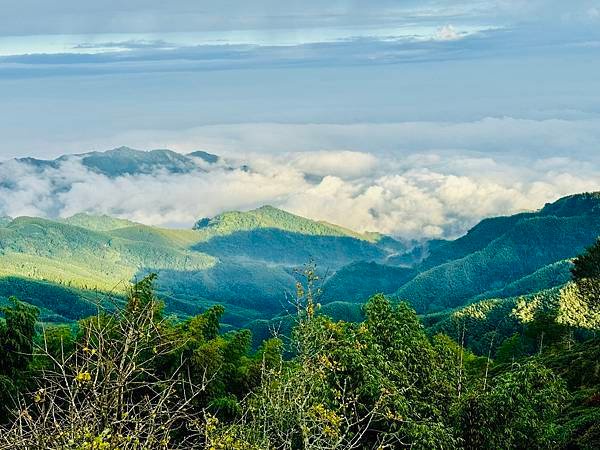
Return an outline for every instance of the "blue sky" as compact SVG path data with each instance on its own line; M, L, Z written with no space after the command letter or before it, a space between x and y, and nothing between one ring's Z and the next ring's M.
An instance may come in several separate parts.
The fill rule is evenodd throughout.
M3 1L0 23L0 124L0 155L6 158L19 155L47 156L120 144L162 146L160 134L218 124L278 123L304 124L397 123L406 121L473 122L490 116L540 120L589 118L600 113L600 0L557 1L553 0L411 1L331 1L255 1L100 1L96 2L25 0L17 2ZM147 132L147 141L117 142L133 134L140 136ZM176 146L188 147L194 143L172 143ZM223 144L224 151L239 151Z
M370 1L197 1L114 0L97 2L28 0L16 2L0 1L0 160L21 156L49 157L127 145L143 149L168 147L180 152L203 149L233 158L254 161L283 155L347 151L395 162L366 175L362 193L387 178L425 169L442 177L462 177L478 184L487 160L496 164L486 175L501 189L517 189L526 201L499 200L496 207L473 211L453 229L452 234L486 214L505 213L528 208L578 189L600 189L600 0ZM343 221L345 214L330 214L280 193L268 200L312 217ZM401 227L368 220L347 225L399 232ZM458 205L445 201L440 229L457 214ZM242 208L259 202L254 198L231 204ZM428 185L417 190L429 194L440 186ZM360 195L349 195L360 212ZM459 168L453 161L479 161ZM149 222L168 222L153 215ZM429 157L438 162L423 168ZM406 211L392 220L404 220ZM401 198L412 195L406 187Z

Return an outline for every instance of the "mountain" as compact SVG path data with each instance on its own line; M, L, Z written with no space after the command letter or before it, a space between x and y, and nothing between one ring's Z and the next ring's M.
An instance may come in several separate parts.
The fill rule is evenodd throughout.
M275 315L285 308L296 283L295 268L312 259L321 267L336 270L346 264L357 261L385 260L391 242L375 234L360 234L332 224L312 221L271 207L263 207L250 212L229 212L200 223L192 230L179 230L151 227L115 218L82 214L60 220L21 217L4 224L0 229L0 283L0 297L6 298L12 292L44 309L46 320L73 320L87 300L123 294L127 282L151 272L159 273L158 287L169 311L182 315L193 314L219 301L227 306L226 322L240 327L251 320ZM70 312L63 302L79 305Z
M448 312L423 316L423 321L429 334L433 335L443 333L456 339L480 355L485 355L491 350L496 351L502 342L516 333L522 333L525 327L533 322L540 313L544 313L560 326L569 327L579 335L586 334L594 335L594 331L600 327L600 312L581 300L573 283L568 283L560 288L553 288L522 296L516 297L485 299Z
M195 245L193 249L224 259L261 261L279 264L299 266L313 259L323 269L331 269L359 260L384 260L387 255L387 240L383 240L383 246L378 245L383 237L375 233L360 234L342 227L324 222L317 222L268 206L264 206L255 210L247 212L228 212L211 219L201 219L194 227L202 238L202 242Z
M421 273L396 291L396 297L409 300L421 313L451 308L505 289L511 289L516 285L529 285L536 290L557 285L564 281L569 269L569 264L556 264L574 257L593 244L600 234L600 193L588 193L566 197L547 205L538 212L488 219L476 226L464 237L437 247L415 269Z
M571 259L596 240L600 233L600 194L582 194L564 198L535 212L485 219L462 237L453 241L433 241L417 246L374 233L359 233L334 224L310 220L266 205L251 211L230 211L211 218L202 218L189 230L151 227L118 218L81 214L58 220L22 217L0 221L0 300L14 293L43 308L45 320L71 321L90 306L90 300L101 300L110 295L120 299L128 282L151 272L159 273L158 289L169 311L181 315L194 314L216 303L226 305L225 323L234 326L244 326L284 314L290 307L298 277L297 269L311 260L317 265L323 291L319 301L333 316L346 318L360 316L360 304L377 291L410 301L420 314L451 310L466 304L489 298L516 297L563 285L570 279Z
M158 171L164 171L168 173L188 173L194 171L204 171L206 165L215 164L221 159L217 156L203 151L196 151L185 155L166 149L159 149L147 151L138 150L127 147L121 147L101 152L97 151L71 155L64 155L52 160L46 160L31 158L21 158L13 160L39 172L48 169L58 169L64 164L71 162L79 162L82 166L91 171L112 178L127 175L141 175L154 173Z
M194 229L208 231L211 236L229 234L236 232L273 228L284 231L310 235L350 237L372 242L380 240L383 236L376 233L361 234L340 226L321 221L313 221L273 207L268 204L257 209L246 212L234 211L221 214L213 218L205 218L200 220L195 224Z
M359 261L342 267L328 278L323 285L321 303L327 303L336 301L342 301L355 303L364 301L376 293L387 293L394 292L415 276L414 268L388 266L374 262Z
M95 231L108 231L139 225L141 225L128 220L116 218L106 215L92 215L85 213L79 213L61 221L64 223L80 227Z

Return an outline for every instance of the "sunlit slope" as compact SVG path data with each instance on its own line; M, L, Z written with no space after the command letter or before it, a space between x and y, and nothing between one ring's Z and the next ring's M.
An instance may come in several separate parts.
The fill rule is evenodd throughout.
M584 194L565 198L545 207L537 213L516 216L516 220L503 218L487 220L487 227L491 226L496 219L502 223L497 227L498 235L488 234L477 246L473 242L473 232L451 244L457 250L454 255L441 247L428 258L438 258L441 251L445 252L449 261L430 268L427 258L418 269L423 271L396 292L398 298L406 299L413 303L419 312L427 312L456 307L473 299L493 293L508 294L513 287L516 293L524 293L524 286L531 285L532 292L541 287L547 287L555 278L557 285L565 280L566 265L552 266L575 256L594 243L600 234L600 198L598 194ZM482 249L464 255L465 246Z
M159 230L154 233L146 234L145 239L132 239L119 235L124 233L117 230L100 232L92 229L43 219L22 217L16 219L0 230L0 276L16 276L53 282L84 289L110 290L119 289L119 285L129 281L140 269L150 266L180 270L198 270L207 268L215 264L215 259L207 255L186 249L181 243L189 242L188 238L178 236L177 232L163 233ZM143 226L126 228L133 234L135 229L146 230Z
M378 245L381 237L374 234L359 234L331 224L311 221L270 207L264 207L254 211L226 213L215 218L199 229L181 230L152 227L110 217L79 214L71 218L54 221L45 219L22 217L0 225L0 273L8 292L13 282L17 294L24 292L31 301L64 318L64 303L73 300L73 295L87 298L94 292L122 293L129 281L151 272L159 273L158 288L170 311L180 314L193 314L215 303L223 303L227 310L225 320L239 326L253 319L277 314L287 306L296 281L294 269L312 259L321 266L336 268L349 262L385 259L388 250ZM51 290L56 298L55 307L43 298L43 287L61 287L74 290L68 293ZM21 287L27 280L46 283L25 290ZM386 247L395 243L392 239L384 239Z
M340 226L321 221L314 221L267 205L256 209L245 212L235 211L227 212L212 218L205 218L198 221L194 228L200 232L203 240L208 240L216 236L224 236L239 232L261 229L273 229L312 236L327 236L348 237L371 242L378 242L383 236L377 233L359 233Z

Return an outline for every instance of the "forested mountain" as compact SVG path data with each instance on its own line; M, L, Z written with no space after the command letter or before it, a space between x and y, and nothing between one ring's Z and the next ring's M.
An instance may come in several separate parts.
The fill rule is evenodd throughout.
M60 220L21 217L0 221L1 294L6 299L12 288L23 298L42 308L42 317L48 320L69 321L89 312L89 300L106 298L107 293L120 297L126 284L151 272L159 273L157 288L166 302L168 311L184 316L198 312L216 303L227 305L224 322L236 326L243 326L253 321L269 319L286 311L297 280L295 270L310 260L315 263L323 285L321 304L336 303L329 309L356 316L357 306L375 292L383 292L408 301L421 313L441 311L486 298L514 297L562 285L569 280L571 259L592 243L600 233L599 195L584 194L565 198L536 212L484 220L464 236L454 241L436 241L412 248L407 244L376 233L358 233L333 224L312 221L269 206L246 212L227 212L212 218L199 219L192 231L151 227L121 219L83 214ZM47 289L52 289L53 296L45 295Z
M23 217L8 221L0 228L0 272L6 298L11 289L22 298L42 308L46 319L72 320L89 311L81 301L73 302L74 297L85 300L104 297L108 294L122 295L124 286L131 280L152 272L159 273L158 289L166 300L169 311L184 315L195 313L216 303L228 304L225 322L239 326L253 319L271 316L281 311L295 285L294 269L313 258L324 269L333 271L346 264L357 261L384 260L389 253L392 240L375 234L361 234L330 224L308 220L271 207L264 207L248 212L230 212L198 223L194 230L161 229L114 218L81 214L59 221ZM53 295L45 295L44 288L52 289Z
M381 294L370 297L355 320L334 320L316 302L318 277L312 265L305 266L293 301L298 310L289 323L291 332L284 337L275 329L253 350L250 330L222 331L220 322L224 309L218 305L185 320L172 320L164 315L164 306L153 292L154 274L144 278L129 288L125 302L79 321L73 330L66 326L36 326L39 310L14 298L0 313L0 449L24 448L237 449L257 450L278 448L290 450L398 448L425 449L596 449L600 443L599 360L600 300L600 241L573 261L572 280L567 286L524 298L486 301L473 304L448 314L420 318L406 302L395 304Z
M20 217L2 221L0 233L0 448L174 448L205 447L217 449L310 448L532 448L597 449L599 428L598 332L600 325L600 240L594 245L600 233L599 194L584 194L560 200L535 212L485 220L457 241L436 241L413 247L380 234L355 232L329 223L312 221L269 206L200 219L192 230L161 229L111 217L81 214L61 220ZM377 291L397 294L387 298Z
M593 243L600 234L600 194L582 194L564 198L552 204L547 205L537 213L521 214L507 218L487 219L462 238L437 247L416 269L422 272L394 293L397 297L411 301L420 312L429 312L461 305L472 299L507 289L507 293L516 288L516 293L522 294L561 284L568 273L568 264L555 264L574 257Z

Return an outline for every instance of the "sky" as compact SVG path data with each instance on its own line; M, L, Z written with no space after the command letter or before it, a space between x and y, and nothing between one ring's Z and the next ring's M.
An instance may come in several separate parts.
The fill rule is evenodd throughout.
M162 191L178 192L168 201L182 204L180 209L147 206L128 200L114 205L109 198L69 199L68 205L52 214L64 215L79 210L112 213L153 224L189 226L193 216L215 214L229 208L247 209L267 202L316 219L325 219L361 230L380 231L403 237L455 237L484 217L533 209L569 193L600 189L600 0L356 1L192 0L73 1L0 0L0 160L27 156L41 158L126 146L143 149L169 148L182 153L202 149L255 168L256 178L240 172L235 180L221 175L203 181L164 176L118 181L142 192L149 182L158 187L155 204L160 206ZM49 216L48 210L33 207L38 198L32 183L23 183L18 192L2 192L13 198L29 198L32 208L1 205L0 214L15 215L26 212ZM320 181L305 181L317 172Z

